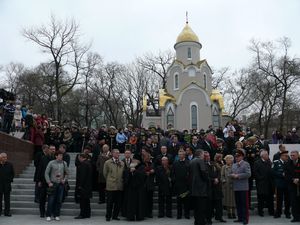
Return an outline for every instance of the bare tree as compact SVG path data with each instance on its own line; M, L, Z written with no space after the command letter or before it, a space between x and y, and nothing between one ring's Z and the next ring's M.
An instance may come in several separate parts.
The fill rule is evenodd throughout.
M223 86L225 81L227 77L227 75L229 71L229 67L225 67L223 68L222 68L218 70L213 74L212 81L212 88L215 89L221 89L225 88Z
M18 79L24 71L25 70L25 66L23 64L19 63L14 63L12 62L7 65L6 64L4 71L5 69L6 84L6 88L11 92L15 94L17 94L18 87L18 83L17 81Z
M283 124L285 117L285 113L288 93L293 89L298 82L300 78L300 65L298 61L294 58L289 55L289 49L291 45L290 40L285 37L276 42L263 42L252 39L250 49L254 55L254 66L263 73L276 81L280 86L281 92L281 114L279 124L279 129L282 133L283 128Z
M168 50L169 51L160 52L156 55L152 53L148 53L141 57L137 58L137 62L150 74L157 76L161 79L161 86L164 90L166 87L166 78L168 70L169 67L174 60L174 55L172 51Z
M231 77L235 78L234 79L230 79L226 81L226 87L224 91L225 97L227 97L229 108L230 114L231 112L231 117L234 119L247 109L254 104L255 100L250 98L249 97L252 90L248 85L248 79L247 72L246 70L242 70L238 72L235 72Z
M53 76L55 85L56 107L56 117L59 122L62 118L62 98L69 92L70 92L77 83L81 69L82 60L89 48L89 46L82 45L79 41L79 25L73 19L64 21L58 20L52 15L49 24L22 30L24 37L38 45L44 54L48 54L51 59L54 66L55 72Z

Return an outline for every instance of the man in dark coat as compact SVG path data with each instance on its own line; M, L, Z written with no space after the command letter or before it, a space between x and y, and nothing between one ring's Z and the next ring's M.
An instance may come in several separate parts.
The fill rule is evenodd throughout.
M171 141L168 146L168 153L172 155L173 158L175 158L175 156L176 156L181 145L179 141L179 139L177 135L173 135L171 139Z
M195 154L195 158L190 162L190 168L191 190L191 196L193 200L194 206L194 216L195 220L194 225L204 225L206 224L205 215L205 209L207 201L208 195L208 182L209 180L207 167L206 167L203 158L204 160L204 152L201 150L196 150Z
M291 151L290 155L291 159L287 164L285 168L286 179L288 183L289 187L289 191L291 199L291 209L293 218L290 222L300 222L300 203L299 205L300 199L300 165L299 152L297 151Z
M88 159L87 155L82 153L79 156L80 165L77 167L76 182L76 187L79 192L80 198L80 212L79 216L75 217L75 219L79 219L90 218L91 214L90 199L92 196L92 169L90 161L88 161Z
M161 165L161 160L163 157L167 157L168 159L169 164L172 164L173 160L173 158L172 154L166 152L168 151L168 150L166 146L161 146L160 152L155 159L155 165L156 167Z
M41 159L37 169L36 182L38 183L39 193L39 204L40 216L41 218L45 217L45 208L47 197L47 188L48 186L44 176L45 172L46 169L49 162L54 159L54 154L56 150L55 146L54 145L50 145L48 149L46 149L45 154Z
M34 162L35 170L34 177L34 181L36 185L35 186L35 198L34 200L37 204L39 201L39 191L40 189L38 185L37 177L39 165L41 163L42 157L46 155L49 149L49 147L48 145L44 145L42 146L42 150L41 152L37 152L34 156Z
M191 139L191 142L190 147L193 152L194 152L199 149L201 149L201 145L199 144L199 140L197 136L195 135L193 135Z
M179 160L175 162L174 162L171 175L175 193L177 197L177 219L181 219L182 217L182 208L184 208L184 215L186 219L190 219L189 206L189 175L189 161L185 159L185 151L183 150L179 150L178 154L179 158Z
M161 158L161 165L157 167L155 172L156 174L156 180L158 184L158 195L159 209L159 213L158 217L161 218L165 216L165 215L170 218L172 217L172 194L171 173L171 167L170 167L168 158L164 156L164 157Z
M288 151L282 151L280 154L280 159L274 161L272 170L274 178L276 191L276 211L274 215L274 218L280 218L282 213L282 210L283 200L285 204L284 211L286 218L290 218L290 194L288 188L288 183L286 179L285 172L285 168L289 160Z
M269 158L269 155L267 150L262 150L260 154L260 159L257 160L254 164L254 176L256 183L257 192L258 206L258 214L263 217L264 215L263 209L265 204L265 202L268 208L269 215L274 215L274 184L272 174L272 164Z
M141 159L140 155L134 155L134 158L131 163L129 167L129 170L124 170L124 182L126 186L126 192L123 193L127 195L126 208L126 216L127 220L132 221L139 221L144 220L145 212L145 188L144 183L145 185L146 174L144 170L144 164L141 163L142 159Z
M9 162L7 160L7 154L5 153L1 153L0 156L0 216L2 212L2 199L4 194L4 200L5 206L4 211L4 215L9 217L11 216L10 209L10 200L11 184L13 181L15 175L13 165Z
M206 216L207 220L207 224L212 224L212 219L213 215L215 215L215 219L221 222L226 222L223 218L223 209L222 200L223 196L222 192L221 173L221 168L218 164L217 162L212 162L210 159L210 155L209 153L205 151L204 154L204 159L208 170L209 178L209 182L208 201L206 207L207 211Z

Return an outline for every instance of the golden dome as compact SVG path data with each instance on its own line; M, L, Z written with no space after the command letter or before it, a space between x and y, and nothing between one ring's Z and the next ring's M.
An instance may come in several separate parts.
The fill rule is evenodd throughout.
M214 101L218 102L219 105L222 110L224 109L224 100L222 95L219 90L215 89L213 89L211 94L210 98L212 102L216 102Z
M159 89L159 106L160 108L164 108L167 102L167 101L176 102L176 99L164 89Z
M182 42L198 42L199 44L199 40L198 37L190 27L188 24L187 22L185 26L179 35L178 36L176 42L176 44Z

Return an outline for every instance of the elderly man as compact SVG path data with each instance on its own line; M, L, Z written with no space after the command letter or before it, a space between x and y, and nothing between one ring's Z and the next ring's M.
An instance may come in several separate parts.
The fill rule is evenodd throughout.
M120 209L122 196L123 184L123 182L124 162L120 161L119 158L120 153L118 149L113 149L112 152L112 158L108 160L104 163L103 172L106 182L107 199L106 212L106 221L110 221L111 219L116 220L120 220L118 217Z
M263 217L264 216L264 212L263 211L265 202L268 208L269 215L274 215L274 185L272 173L272 163L269 158L269 155L267 150L262 150L260 153L260 159L255 162L254 165L254 175L256 183L257 192L258 206L258 212L259 216Z
M287 163L287 165L285 169L286 173L286 178L288 182L290 196L291 202L291 209L293 218L290 222L300 222L300 204L299 206L300 198L300 165L299 152L294 150L295 151L291 151L290 156L291 160Z
M10 201L11 183L13 182L14 176L14 170L13 165L9 162L7 160L7 154L5 153L1 153L0 156L0 214L1 216L2 208L2 198L4 194L4 202L5 204L4 215L9 217L11 216L10 209Z
M233 187L235 194L235 198L238 217L238 218L239 219L234 222L240 222L244 224L248 224L249 218L249 208L248 199L249 185L248 180L251 176L251 170L250 165L248 162L244 161L245 153L243 150L237 150L236 155L235 153L236 163L233 164L232 169L232 174L230 175L233 180Z

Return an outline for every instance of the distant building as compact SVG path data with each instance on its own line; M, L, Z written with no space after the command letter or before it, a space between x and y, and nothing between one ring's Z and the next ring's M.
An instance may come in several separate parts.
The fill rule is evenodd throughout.
M181 130L185 129L189 130L194 129L198 130L202 129L206 129L211 125L216 128L222 125L222 115L224 107L223 97L219 91L212 89L212 71L207 61L200 57L200 51L202 47L198 37L193 31L187 22L181 33L178 36L174 48L176 52L176 57L171 65L168 69L167 78L167 85L166 90L160 88L156 103L159 109L154 110L146 97L144 97L142 127L155 127L159 126L163 129L173 128Z

